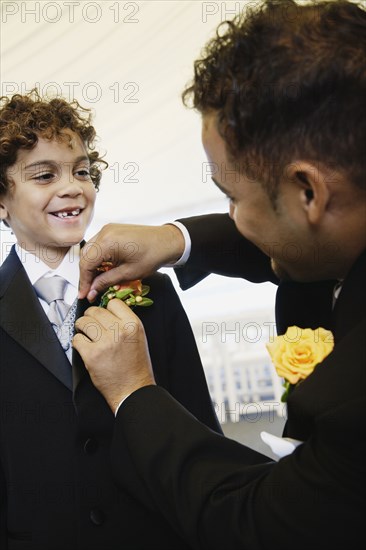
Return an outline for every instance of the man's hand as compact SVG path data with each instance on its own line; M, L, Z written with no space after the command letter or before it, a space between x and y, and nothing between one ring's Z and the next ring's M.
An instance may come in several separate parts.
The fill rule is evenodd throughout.
M108 304L107 309L96 307L91 307L87 309L84 316L77 319L75 326L78 332L73 338L73 345L81 356L95 386L103 395L113 412L123 398L139 388L149 385L155 385L145 332L140 319L121 300L113 299Z
M141 279L149 275L164 265L177 261L184 252L184 238L181 232L176 226L168 224L161 226L153 226L118 224L108 224L98 233L85 244L81 251L80 268L80 279L79 298L87 297L90 302L94 300L98 293L115 284L128 280ZM100 275L97 269L103 262L111 262L115 267Z

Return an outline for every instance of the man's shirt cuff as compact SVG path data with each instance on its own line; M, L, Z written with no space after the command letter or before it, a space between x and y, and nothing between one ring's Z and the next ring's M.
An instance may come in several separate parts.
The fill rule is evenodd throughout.
M131 394L129 394L125 396L119 403L115 410L114 415L116 417L119 410L119 409L123 403Z
M173 222L168 222L168 224L177 226L176 227L180 230L183 235L185 243L185 247L182 255L176 262L168 264L164 267L172 267L174 268L184 266L187 261L190 255L191 249L191 239L188 231L186 227L182 223L178 221Z

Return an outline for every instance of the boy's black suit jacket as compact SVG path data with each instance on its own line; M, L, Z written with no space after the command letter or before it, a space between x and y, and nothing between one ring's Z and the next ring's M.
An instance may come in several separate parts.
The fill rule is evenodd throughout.
M16 252L12 250L0 269L0 344L1 348L0 379L0 550L96 550L189 548L160 515L153 512L116 486L111 467L110 447L115 419L105 400L93 386L78 354L74 351L72 368L66 357L40 304ZM214 411L190 326L170 279L163 275L156 275L145 281L151 288L150 295L155 303L149 308L135 308L145 327L157 381L204 423L221 433ZM127 476L133 485L142 487L143 483L136 474L132 460L126 448L118 456L120 477ZM77 317L90 305L85 300L78 304ZM151 438L147 429L144 437Z
M288 417L284 435L306 442L276 464L262 455L236 442L212 432L196 421L160 387L143 387L128 398L118 412L112 453L115 472L119 472L118 456L127 447L148 489L155 506L194 548L208 550L227 548L231 550L343 549L359 547L358 540L365 540L365 466L366 312L366 253L355 264L344 283L336 305L332 308L334 281L315 283L280 283L277 290L276 309L278 332L283 334L290 325L315 328L322 326L333 331L335 342L334 350L305 381L293 389L288 400ZM244 278L259 282L270 280L277 282L271 271L269 259L241 236L227 215L211 215L182 220L192 237L192 253L186 266L175 270L182 287L187 288L212 272ZM129 491L147 504L149 500L139 487L128 484ZM146 428L150 435L147 443L144 435Z

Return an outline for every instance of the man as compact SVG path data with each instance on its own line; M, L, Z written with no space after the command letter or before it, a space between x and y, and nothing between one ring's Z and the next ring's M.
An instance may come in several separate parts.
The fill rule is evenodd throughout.
M203 59L196 61L194 83L184 94L202 114L204 149L216 169L214 181L230 199L230 217L217 215L181 220L189 233L192 248L187 263L175 270L184 289L211 272L244 277L254 281L277 280L276 318L279 335L294 325L304 329L324 328L333 332L335 348L303 382L292 386L288 400L288 418L284 435L301 441L294 452L274 464L245 446L211 433L188 413L154 382L141 324L124 305L112 300L106 312L91 307L77 325L80 332L73 342L83 357L93 381L116 414L112 460L118 476L118 456L126 445L150 494L129 483L130 492L148 504L149 498L193 547L203 549L307 549L356 548L359 540L364 540L365 490L365 361L366 199L365 178L366 12L352 3L341 1L297 5L291 1L267 2L247 15L239 17L207 45ZM92 298L100 283L140 275L178 260L184 251L184 236L176 226L168 225L158 228L107 226L93 239L100 247L102 259L110 259L117 267L91 285L96 266L85 257L81 261L81 294ZM127 358L123 336L125 324L135 322L139 340ZM136 242L134 258L114 255L109 243ZM117 321L123 337L113 345L108 325ZM95 323L102 335L97 343L88 327ZM148 426L150 438L146 441L142 430ZM289 246L298 253L289 255Z

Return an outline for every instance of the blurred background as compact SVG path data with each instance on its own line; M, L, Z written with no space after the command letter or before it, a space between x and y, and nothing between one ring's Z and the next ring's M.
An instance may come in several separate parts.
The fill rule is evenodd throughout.
M182 217L211 212L227 212L229 203L211 182L211 170L206 160L200 138L200 116L182 105L181 93L193 74L193 63L220 22L232 18L244 8L255 5L256 1L236 2L166 1L154 0L130 2L120 1L1 1L1 95L25 93L35 87L44 95L77 99L82 106L92 109L98 137L98 149L104 153L110 167L104 172L93 222L86 237L91 237L105 224L111 222L141 223L155 225ZM219 419L228 435L264 452L268 449L260 440L259 431L264 429L278 435L282 433L285 411L280 401L281 385L270 363L265 347L274 330L274 306L275 286L268 284L254 285L241 280L211 276L191 290L182 293L172 270L165 270L171 277L192 324ZM14 240L13 234L1 225L1 262L5 258Z

